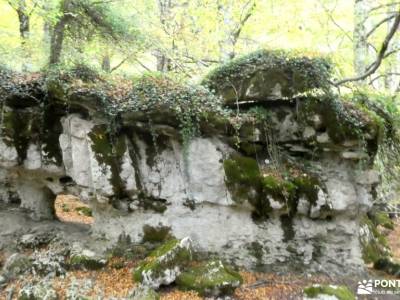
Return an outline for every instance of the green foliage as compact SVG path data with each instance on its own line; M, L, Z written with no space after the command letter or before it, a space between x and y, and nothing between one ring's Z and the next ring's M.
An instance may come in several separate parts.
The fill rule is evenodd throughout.
M220 100L203 87L195 85L180 84L170 78L157 76L144 76L133 81L133 87L131 91L120 105L117 111L124 112L135 111L147 113L167 110L172 112L174 117L178 120L183 141L185 147L189 143L190 139L199 134L199 127L201 119L207 117L207 113L215 113L222 112L221 104Z
M400 190L400 162L400 121L399 100L398 96L394 96L383 92L372 91L367 89L359 89L350 96L361 111L368 111L370 115L380 126L380 135L378 151L375 161L375 167L382 176L382 181L378 190L380 202L392 202L395 206L398 199L392 196Z
M292 88L299 92L304 92L311 89L318 88L326 88L329 84L330 72L332 67L329 61L324 58L311 58L304 56L296 56L300 53L291 53L281 50L265 50L263 49L235 59L221 66L216 68L207 75L203 80L203 84L213 90L221 90L226 87L230 87L237 80L249 78L258 71L280 69L286 74L292 77ZM303 87L295 87L299 84L303 84Z
M304 289L304 293L307 297L312 298L318 298L320 294L321 295L325 295L332 296L336 297L339 300L354 300L356 299L353 293L345 286L320 285L314 285L312 286Z
M370 218L372 222L373 222L375 226L380 226L378 225L385 227L385 228L390 230L394 230L394 223L392 219L388 216L388 213L379 211L381 212L377 212L370 214Z

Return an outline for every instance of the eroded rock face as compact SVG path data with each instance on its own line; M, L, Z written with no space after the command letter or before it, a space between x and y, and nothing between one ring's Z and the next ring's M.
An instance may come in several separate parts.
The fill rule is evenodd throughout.
M230 262L252 268L306 268L311 271L342 272L357 272L363 267L359 238L359 219L370 208L374 189L380 178L370 167L377 147L377 126L367 117L361 116L334 99L327 97L305 96L289 99L295 94L286 92L284 101L268 96L276 86L256 92L269 75L265 69L259 79L252 79L242 97L252 103L240 109L244 112L233 117L209 113L207 119L199 118L197 136L186 139L175 110L161 105L133 112L121 104L121 109L111 116L98 109L103 103L95 88L74 88L61 92L54 86L47 86L45 109L6 90L0 90L5 117L0 137L0 202L18 204L37 220L53 217L53 202L57 194L65 193L79 196L92 207L95 220L92 234L104 236L113 244L122 233L128 234L134 242L140 242L149 228L168 228L168 235L178 238L190 237L199 250L218 254ZM311 85L296 90L296 94L320 85ZM359 121L355 132L353 120ZM292 82L285 82L287 91Z

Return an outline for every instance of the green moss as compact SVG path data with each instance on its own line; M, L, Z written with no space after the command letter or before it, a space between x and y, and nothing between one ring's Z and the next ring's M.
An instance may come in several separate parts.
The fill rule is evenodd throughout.
M223 164L225 172L227 185L233 195L233 200L239 203L242 203L247 200L251 201L255 199L260 190L260 172L258 164L256 160L252 158L237 155L231 156L231 159L224 160Z
M377 123L375 118L372 118L370 114L358 108L354 102L344 101L340 99L337 95L330 94L326 94L318 98L309 97L299 105L299 120L304 123L312 126L312 117L317 114L322 117L322 126L327 132L331 140L335 143L340 144L346 140L359 140L361 145L363 145L366 136L376 136L380 130L380 123Z
M381 234L376 226L373 221L366 216L361 219L360 224L364 231L367 231L360 239L362 247L362 254L363 260L367 263L373 263L381 258L385 258L390 256L390 252L387 239L383 234Z
M304 293L307 297L312 298L316 298L320 295L325 295L334 296L338 298L340 300L354 300L356 299L353 293L345 286L340 286L320 285L313 285L315 286L308 287L304 289Z
M241 204L247 201L254 207L254 215L255 219L268 217L272 210L270 198L283 204L282 212L292 218L297 210L298 201L300 197L305 197L311 204L315 204L318 198L318 192L322 185L317 178L309 174L303 173L297 176L289 175L285 177L270 173L263 175L256 160L252 158L237 155L233 155L230 159L226 159L223 163L226 179L226 183L234 201L239 204Z
M83 206L81 207L76 207L75 210L76 211L81 214L88 217L92 217L93 216L91 208Z
M84 268L90 270L96 270L100 269L104 267L106 263L106 261L102 259L94 258L83 255L72 255L69 260L69 266L74 269L79 269Z
M176 282L181 289L197 291L201 296L216 296L232 294L236 288L242 284L243 280L239 273L233 270L229 267L225 265L220 261L211 261L191 268L178 276Z
M180 245L181 241L176 239L171 239L150 253L148 257L142 262L139 265L133 272L133 278L135 282L142 282L143 278L143 274L150 273L152 277L162 276L163 272L168 269L173 268L177 266L183 266L190 260L192 256L191 249L188 249Z
M379 225L391 230L394 230L394 223L392 219L388 216L388 213L384 212L377 212L372 214L371 213L370 217L373 223L377 226Z
M319 180L314 176L312 176L305 174L293 178L293 182L297 189L298 194L301 195L305 196L312 205L316 204L316 203L318 199L318 192L321 186L321 184Z

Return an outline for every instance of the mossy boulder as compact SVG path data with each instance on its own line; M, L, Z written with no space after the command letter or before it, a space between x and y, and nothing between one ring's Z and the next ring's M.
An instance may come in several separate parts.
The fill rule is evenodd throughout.
M147 286L143 285L139 285L139 286L135 288L129 296L128 299L131 300L159 300L160 298L159 294L151 288Z
M106 265L107 261L107 260L102 257L98 255L94 252L90 250L86 249L85 249L80 252L73 253L70 257L69 260L69 267L73 269L80 269L95 270L100 269Z
M304 293L305 299L327 299L323 297L330 296L329 299L346 300L354 300L356 299L354 294L345 286L325 285L312 285L314 286L307 287L304 289Z
M211 261L209 262L205 262L200 265L192 267L178 276L176 282L181 289L197 291L201 296L220 296L233 294L234 290L242 284L243 280L240 274L224 264L220 261Z
M236 59L215 69L204 78L203 84L224 98L225 104L231 105L238 101L264 101L289 98L316 88L326 88L329 84L330 72L331 68L330 63L325 59L320 57L312 58L304 56L300 56L282 51L276 51L260 50Z
M187 237L180 240L176 239L172 239L156 249L133 271L133 281L140 282L153 288L158 288L162 285L167 285L175 281L176 277L180 274L185 266L192 258L192 241Z

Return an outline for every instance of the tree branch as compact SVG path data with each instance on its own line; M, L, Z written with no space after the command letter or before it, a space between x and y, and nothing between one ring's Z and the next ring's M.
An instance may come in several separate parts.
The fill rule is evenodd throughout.
M380 66L385 56L387 49L388 51L389 44L399 27L400 21L400 11L398 11L395 19L389 32L385 38L382 44L376 59L372 66L368 71L361 75L356 77L343 79L335 82L334 83L335 86L338 86L348 82L352 82L362 80L373 74Z
M375 31L376 30L383 24L389 21L394 18L395 18L396 14L389 16L385 18L376 24L375 24L373 28L371 28L371 30L366 34L365 39L368 39Z

